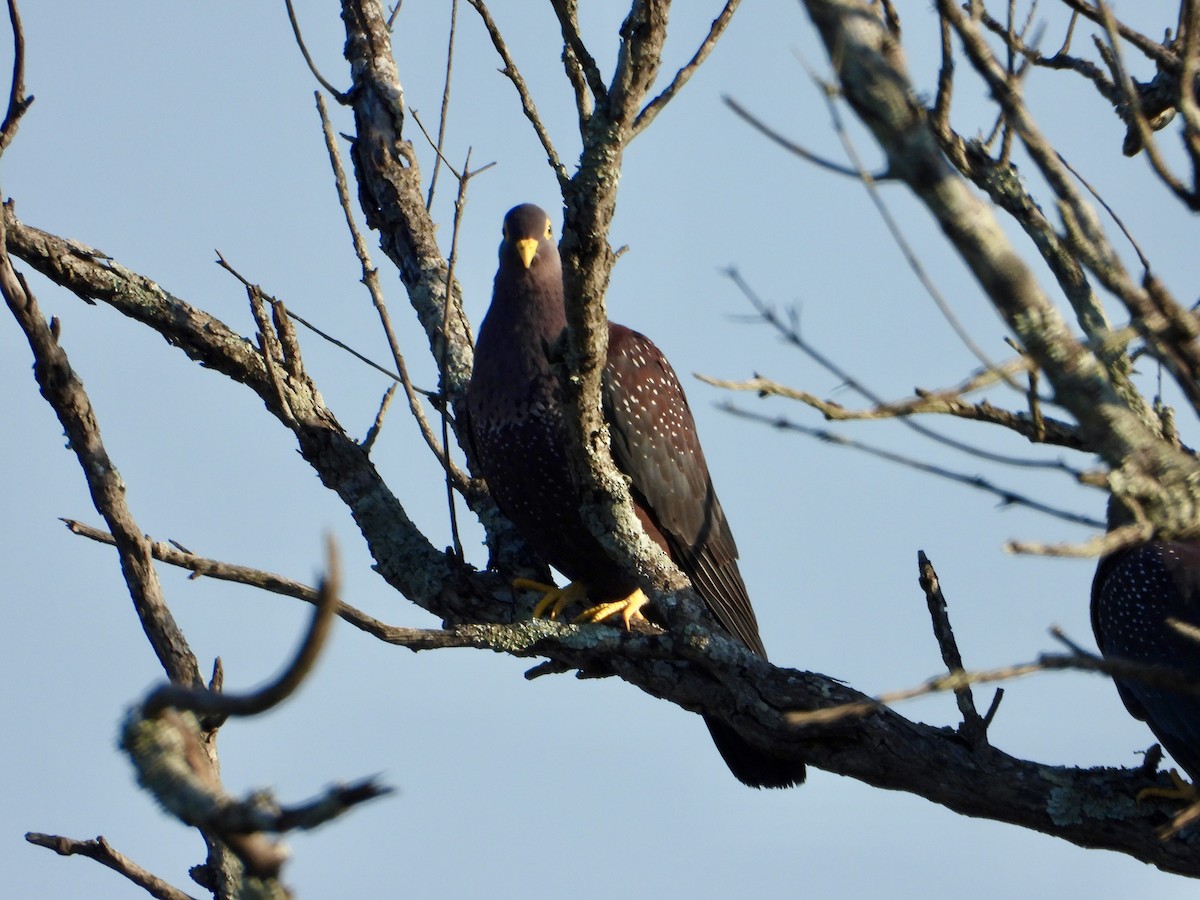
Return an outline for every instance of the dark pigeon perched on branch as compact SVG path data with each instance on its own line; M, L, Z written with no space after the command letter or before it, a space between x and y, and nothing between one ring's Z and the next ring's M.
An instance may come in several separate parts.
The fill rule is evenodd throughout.
M1092 587L1091 616L1097 644L1103 656L1171 668L1200 684L1200 643L1169 625L1169 618L1200 628L1200 542L1152 541L1110 554L1099 562ZM1130 678L1114 678L1117 688L1126 707L1135 718L1145 721L1167 751L1195 782L1200 780L1200 696L1178 692Z
M534 614L555 616L573 602L586 599L594 604L579 619L597 622L620 614L627 626L647 601L634 580L615 563L590 531L581 514L582 498L570 471L560 383L549 355L566 327L561 262L547 213L529 203L511 209L505 217L492 303L478 334L473 375L467 394L471 431L479 463L494 499L532 549L573 582L567 589L536 586L544 595ZM646 336L610 322L607 360L603 375L603 407L611 435L614 463L629 479L635 510L646 532L684 572L719 624L754 652L766 658L757 623L738 567L735 542L713 487L691 413L679 380L659 349ZM780 758L753 747L725 723L705 717L714 742L735 777L753 787L788 787L804 781L804 764Z

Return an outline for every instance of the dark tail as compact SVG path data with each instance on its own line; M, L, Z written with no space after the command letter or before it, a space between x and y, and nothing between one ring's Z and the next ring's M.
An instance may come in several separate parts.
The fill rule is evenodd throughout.
M803 783L806 775L805 765L799 761L784 759L761 750L748 743L732 728L720 720L705 716L704 719L716 747L732 774L745 785L756 788L789 788Z

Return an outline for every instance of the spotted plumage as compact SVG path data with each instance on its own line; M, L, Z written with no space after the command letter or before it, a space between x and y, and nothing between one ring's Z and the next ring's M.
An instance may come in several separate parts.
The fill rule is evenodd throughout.
M1200 628L1200 542L1153 541L1107 556L1098 566L1092 588L1091 617L1097 643L1103 656L1170 667L1200 682L1200 644L1174 630L1166 621L1171 617ZM1146 722L1159 741L1193 780L1200 779L1200 697L1152 686L1133 679L1116 678L1116 686L1130 714Z
M592 603L631 596L638 586L607 554L582 519L579 494L567 461L562 391L551 355L565 328L561 263L546 212L529 204L513 208L506 216L491 306L478 333L474 374L466 396L477 457L494 499L528 544L552 566L585 588ZM614 463L629 479L634 508L645 530L687 575L719 624L757 654L766 655L737 561L737 547L711 481L692 415L680 382L664 356L646 336L610 322L608 356L603 375L602 403L611 434ZM706 718L713 739L735 777L755 787L785 787L804 780L804 765L759 751L721 721Z

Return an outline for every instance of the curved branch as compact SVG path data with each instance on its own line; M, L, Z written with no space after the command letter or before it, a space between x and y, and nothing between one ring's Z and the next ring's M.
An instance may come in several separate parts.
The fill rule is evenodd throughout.
M143 703L142 715L153 718L166 708L185 709L207 717L254 716L273 708L291 696L311 671L325 643L335 613L341 604L338 596L340 579L336 549L331 538L327 543L326 573L320 581L315 608L308 630L293 660L277 678L249 694L234 695L221 691L201 688L195 689L182 688L177 685L164 685L155 690Z

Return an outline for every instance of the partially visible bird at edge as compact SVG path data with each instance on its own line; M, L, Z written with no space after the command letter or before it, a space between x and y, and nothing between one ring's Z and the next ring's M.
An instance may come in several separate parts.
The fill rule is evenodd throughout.
M1200 542L1154 540L1112 553L1099 561L1093 582L1091 597L1091 618L1097 644L1103 656L1172 669L1200 685L1200 643L1171 626L1169 618L1200 628ZM1200 779L1200 696L1181 692L1133 678L1115 677L1116 688L1131 716L1146 722L1152 732L1194 782Z
M540 207L528 203L511 209L505 218L491 305L478 333L473 374L467 394L470 431L479 463L494 500L532 550L572 581L565 589L519 581L543 593L534 615L556 615L579 600L594 603L580 619L597 622L620 615L626 625L640 618L647 598L591 533L581 513L581 499L569 466L561 384L551 354L566 326L561 262L550 219ZM767 657L737 560L737 547L712 483L683 388L663 354L648 338L624 326L609 322L608 354L602 381L602 400L616 466L628 477L635 511L645 531L687 576L718 624L757 655ZM721 720L704 717L715 744L734 776L753 787L789 787L805 780L804 764L757 749Z

